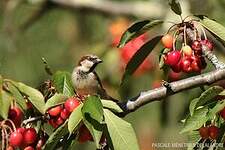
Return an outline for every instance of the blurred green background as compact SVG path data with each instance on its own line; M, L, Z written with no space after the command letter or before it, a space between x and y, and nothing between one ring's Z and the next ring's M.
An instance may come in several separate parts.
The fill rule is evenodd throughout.
M121 55L121 50L112 45L112 41L120 35L132 22L143 19L164 19L168 21L175 21L180 19L169 8L167 1L163 0L123 0L111 1L122 5L127 4L134 6L132 13L115 13L106 10L102 11L97 10L86 7L70 7L58 3L65 0L54 0L50 1L40 0L0 0L0 74L7 78L23 82L36 88L42 82L50 77L45 71L41 58L44 57L53 70L65 70L71 72L79 59L83 55L91 53L98 55L103 59L104 63L96 69L103 82L105 87L109 93L115 97L125 100L136 95L141 91L150 89L159 85L162 79L167 79L158 66L158 54L161 48L156 48L151 57L151 63L152 67L137 74L131 79L127 85L118 90L123 71L123 55ZM188 142L188 136L179 134L179 132L182 127L181 120L185 117L190 100L199 95L201 90L195 89L178 94L160 102L154 102L127 116L126 119L133 124L137 135L141 150L161 149L152 147L152 142L164 142L168 143L175 142ZM184 12L183 16L190 14L205 14L221 23L225 26L225 0L180 0ZM169 23L149 32L148 36L150 38L159 33L165 33ZM224 49L216 42L217 52L222 60L223 59ZM90 150L95 149L92 144L79 145L79 149L85 149ZM145 9L141 6L134 4L145 4ZM143 11L149 9L149 14ZM86 2L96 2L87 0ZM73 2L78 0L69 0ZM207 70L211 69L209 65ZM108 5L108 9L112 8Z

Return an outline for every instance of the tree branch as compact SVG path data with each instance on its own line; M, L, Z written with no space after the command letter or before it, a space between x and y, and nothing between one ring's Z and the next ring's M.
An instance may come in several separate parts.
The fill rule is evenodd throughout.
M198 87L202 85L209 85L215 82L220 80L225 79L225 69L219 69L214 71L196 76L195 76L181 80L174 82L169 83L169 86L164 86L151 90L143 92L142 92L137 96L129 100L124 104L119 105L124 109L125 114L122 115L125 115L136 110L140 107L154 101L160 101L161 99L171 95L173 95L184 90L186 90L192 88Z
M109 15L118 15L133 16L143 18L158 18L163 16L164 12L163 13L164 10L160 4L152 2L121 2L105 0L49 0L52 2L61 6L64 6L69 7L75 9L83 9L90 10L98 12Z

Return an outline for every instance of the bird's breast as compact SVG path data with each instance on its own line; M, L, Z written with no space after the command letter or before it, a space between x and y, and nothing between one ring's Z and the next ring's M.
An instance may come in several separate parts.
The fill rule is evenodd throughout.
M95 75L93 73L83 74L78 73L74 73L72 79L73 85L77 94L82 95L92 95L97 93L98 89L98 81L96 79Z

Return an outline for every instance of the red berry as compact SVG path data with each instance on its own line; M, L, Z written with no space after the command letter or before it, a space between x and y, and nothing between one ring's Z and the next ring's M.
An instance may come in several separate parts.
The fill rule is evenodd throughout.
M23 118L23 113L20 108L15 106L16 107L14 107L10 109L8 114L8 118L12 120L17 127L20 126L21 123Z
M64 105L65 105L65 109L66 109L70 112L72 112L75 108L79 106L80 104L79 100L76 98L70 98L68 99L67 99Z
M23 136L24 140L24 144L26 145L30 145L34 143L35 143L35 142L37 138L37 134L35 129L33 128L27 128L24 133Z
M213 43L210 41L206 39L204 40L202 40L201 43L202 45L206 45L209 49L210 50L212 51L213 49Z
M23 149L25 150L33 150L35 149L31 146L28 146Z
M168 76L171 82L172 81L176 81L180 79L181 75L181 73L177 73L173 71L170 71Z
M178 64L180 60L181 56L181 55L180 51L176 50L170 52L168 52L164 60L165 64L172 66L174 66Z
M163 45L164 45L165 48L169 48L169 49L173 47L173 37L171 35L167 34L163 36L161 40Z
M181 68L183 72L189 73L192 72L191 61L190 59L185 57L185 58L182 59L180 63Z
M205 139L209 138L209 131L208 127L202 127L199 129L199 133L202 138Z
M172 66L171 65L171 69L173 70L173 72L177 73L181 72L180 62L179 61L176 65Z
M57 121L56 119L56 124L59 125L63 124L64 122L64 120L60 117L58 117Z
M41 150L43 145L45 144L45 140L43 139L39 139L36 146L36 150Z
M194 41L193 42L191 46L194 51L201 51L202 47L201 43L199 42L201 41L196 40Z
M220 112L220 116L225 120L225 108L222 108L224 109Z
M23 135L23 133L24 133L26 129L22 127L20 128L18 128L15 130Z
M216 139L218 137L219 133L219 128L213 125L211 126L210 126L208 130L209 130L209 135L212 139Z
M50 116L57 116L61 113L62 107L61 109L61 105L57 106L54 107L49 109L48 112Z
M79 143L83 143L88 141L92 141L93 139L91 134L90 133L90 132L85 125L82 125L79 130L79 135L78 139Z
M196 72L201 72L201 62L199 58L200 57L195 56L191 57L192 59L192 61L191 66L193 71Z
M55 120L54 119L50 119L48 122L53 128L57 128L58 126Z
M192 54L192 50L190 46L186 45L187 46L183 46L182 49L183 53L188 56L191 56Z
M22 145L23 141L23 135L20 133L16 131L15 131L11 133L9 139L9 144L14 147L18 147Z
M67 109L64 108L61 112L60 115L60 117L64 119L65 120L69 117L70 113Z

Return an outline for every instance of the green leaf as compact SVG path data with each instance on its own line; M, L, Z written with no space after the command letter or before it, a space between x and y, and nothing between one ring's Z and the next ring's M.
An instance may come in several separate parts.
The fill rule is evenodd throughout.
M96 96L89 96L85 101L83 106L81 110L83 117L83 119L84 123L89 130L92 135L93 138L95 142L97 148L100 148L99 142L101 138L103 130L102 122L103 120L103 108L100 98Z
M139 150L139 148L135 133L130 123L127 122L113 114L110 110L104 109L105 123L106 121L108 131L113 144L114 149L117 150Z
M64 123L65 124L63 124L59 127L51 134L46 142L45 146L44 146L43 150L55 150L56 148L56 146L59 142L62 137L69 133L68 131L67 122L66 120Z
M199 18L197 19L200 19L200 22L205 28L218 37L224 42L225 42L225 27L217 22L206 17L207 16L197 15L199 16L195 16Z
M28 98L30 101L35 107L38 110L43 114L45 113L45 103L43 95L37 90L20 82L17 82L11 81L19 90L19 91L28 96Z
M57 71L53 76L53 83L56 88L58 92L63 93L65 95L71 97L69 96L74 96L75 93L74 92L73 85L72 87L71 74L69 72L61 71Z
M223 91L223 88L219 86L214 86L212 87L211 87L202 93L200 97L199 96L199 100L196 106L196 107L201 106L205 104L214 98L220 93Z
M54 106L59 105L64 103L68 97L62 94L59 94L57 93L49 99L47 101L45 105L45 111L46 111L50 108Z
M182 13L181 7L179 2L176 0L169 0L169 4L173 12L177 14L177 15L181 15Z
M135 23L124 32L122 36L118 46L119 48L123 47L127 43L133 39L137 37L146 32L152 28L163 23L163 21L159 20L142 20L144 21L140 21Z
M209 118L213 119L216 114L222 110L223 110L223 109L225 106L225 100L221 101L218 101L216 105L211 109L210 108L209 115L208 113Z
M71 114L69 117L68 122L68 129L70 133L71 135L73 131L77 128L83 117L82 116L81 107L82 109L83 104L81 103Z
M27 106L26 101L20 92L11 82L7 82L7 85L9 90L13 97L15 97L15 99L17 103L23 110L27 109Z
M188 133L188 142L192 144L188 144L188 146L187 150L193 150L194 146L195 147L194 143L196 143L196 145L201 138L199 134L199 131L192 131Z
M11 103L13 99L13 97L6 92L2 90L1 92L0 105L0 114L2 118L7 119L8 117L8 113Z
M190 115L192 116L195 110L197 104L199 100L199 98L196 98L192 100L189 106Z
M188 116L188 117L185 122L184 127L181 131L180 133L184 133L186 132L195 130L200 128L208 119L207 115L208 111L208 107L205 106L205 107L197 109L192 116Z
M121 113L124 111L117 105L118 104L110 100L101 100L102 104L104 108L107 108L113 111L114 112Z
M160 40L162 36L157 36L155 37L143 45L133 56L128 63L125 69L125 73L123 75L121 85L126 81L128 77L132 75L135 71L142 63L147 57L155 47L158 43Z

